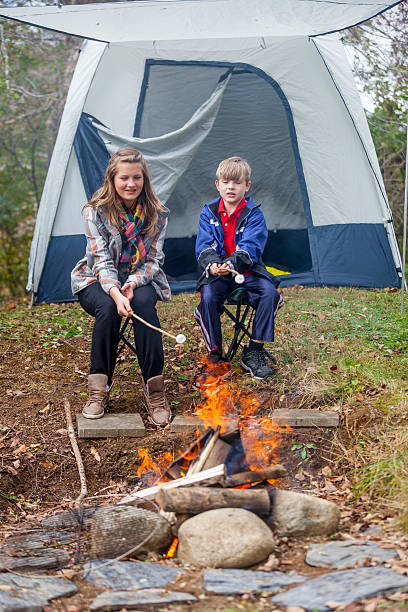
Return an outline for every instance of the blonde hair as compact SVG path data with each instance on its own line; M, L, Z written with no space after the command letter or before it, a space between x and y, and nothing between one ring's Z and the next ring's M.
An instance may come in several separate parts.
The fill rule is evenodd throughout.
M244 180L247 184L250 180L251 176L251 168L246 160L238 156L234 156L221 161L217 169L216 174L217 180L223 179L230 180Z
M154 191L151 182L146 162L142 154L138 151L130 147L126 147L118 150L111 156L106 169L104 182L101 188L96 191L84 208L88 207L97 208L103 207L107 210L108 224L120 231L121 227L119 215L122 210L118 196L114 186L114 178L118 171L118 167L120 163L136 163L140 164L142 170L144 182L143 188L140 196L145 210L145 219L143 227L143 233L151 236L156 234L159 215L157 214L165 210Z

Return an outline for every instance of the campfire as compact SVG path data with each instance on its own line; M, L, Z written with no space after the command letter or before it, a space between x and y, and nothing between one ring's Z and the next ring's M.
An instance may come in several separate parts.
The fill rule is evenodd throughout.
M278 450L284 435L290 431L290 427L278 425L269 418L259 416L260 403L256 395L244 393L224 375L223 366L207 364L207 373L201 385L202 401L196 411L203 424L203 429L196 431L196 439L185 451L179 451L177 458L168 452L154 462L151 458L147 447L139 450L142 461L138 471L140 489L123 499L119 504L126 505L144 500L154 500L166 517L176 524L179 518L197 514L211 509L228 508L245 508L264 518L270 516L272 505L272 491L286 474L286 470L278 461ZM173 542L167 556L173 556L177 545Z

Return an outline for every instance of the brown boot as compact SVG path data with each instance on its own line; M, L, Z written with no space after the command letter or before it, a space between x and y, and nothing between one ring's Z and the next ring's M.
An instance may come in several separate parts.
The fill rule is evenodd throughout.
M88 400L81 414L86 418L91 419L95 419L103 417L105 409L108 403L108 394L106 390L108 380L108 376L104 374L92 374L88 376Z
M146 384L147 388L147 392L145 392L148 413L150 421L155 425L160 426L167 426L171 421L172 414L165 394L164 382L162 374L149 379Z

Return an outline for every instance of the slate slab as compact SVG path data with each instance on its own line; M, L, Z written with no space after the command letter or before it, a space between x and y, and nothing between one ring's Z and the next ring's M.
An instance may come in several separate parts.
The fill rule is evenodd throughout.
M84 578L96 586L103 588L109 588L113 590L146 589L156 587L163 587L185 572L176 568L158 564L146 562L116 561L108 565L102 565L109 560L105 559L106 560L90 561L85 564L84 569L93 571L85 571Z
M139 609L146 607L150 608L153 606L161 606L165 604L180 603L188 603L196 601L196 597L188 593L172 591L167 591L163 589L149 589L145 590L132 590L111 592L113 591L107 591L97 596L90 606L90 610L112 610L126 608L132 608L136 607Z
M19 551L28 551L33 552L43 550L50 546L60 546L64 544L68 544L76 541L76 534L72 532L62 531L54 531L37 532L15 536L9 536L6 540L2 550Z
M363 542L356 540L348 541L334 541L329 543L312 546L308 551L306 557L306 561L309 565L319 567L329 567L335 569L344 569L362 565L367 558L372 558L382 563L398 556L394 549L383 549L373 542Z
M213 593L227 595L246 593L274 592L279 588L296 583L304 582L306 577L295 574L288 574L278 571L273 571L269 572L232 569L226 569L222 570L208 570L204 572L204 589Z
M367 567L333 572L306 582L272 598L273 602L280 606L297 606L312 611L329 611L329 607L324 604L330 601L334 601L346 604L368 597L373 597L381 594L393 592L400 590L408 591L408 578L384 567Z
M15 570L21 571L26 570L33 570L38 571L42 570L58 568L63 565L61 556L46 556L46 555L23 557L18 557L9 555L5 555L0 553L0 571ZM67 555L66 561L67 563L69 558Z
M24 577L14 574L0 574L0 612L12 612L16 611L33 612L42 612L43 606L47 605L50 600L61 597L72 595L78 592L77 588L71 581L61 578L48 577L40 578L34 578Z
M82 414L77 414L78 438L106 438L129 437L143 437L145 434L145 427L139 413L133 414L125 413L123 414L105 414L103 418L99 419L88 419L83 417Z

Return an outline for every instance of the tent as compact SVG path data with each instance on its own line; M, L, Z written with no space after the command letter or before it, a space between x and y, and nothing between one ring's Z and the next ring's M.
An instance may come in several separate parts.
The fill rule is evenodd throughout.
M146 156L157 193L171 211L165 247L165 270L175 291L193 289L197 274L194 247L198 216L203 204L215 198L214 175L219 160L232 155L243 155L253 167L252 199L261 203L270 234L263 258L267 266L281 274L282 286L290 284L374 287L401 286L401 261L383 181L365 116L338 31L376 15L397 3L371 0L208 0L144 0L113 3L0 9L1 16L86 38L73 77L44 188L31 249L28 286L38 302L71 300L70 271L85 249L81 208L101 182L109 155L123 145L131 144Z

